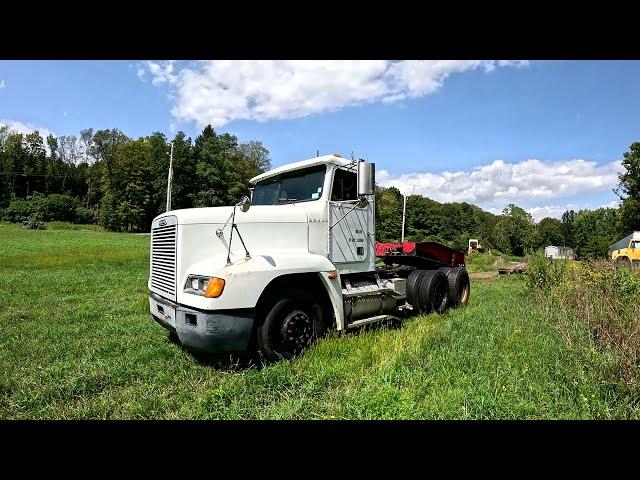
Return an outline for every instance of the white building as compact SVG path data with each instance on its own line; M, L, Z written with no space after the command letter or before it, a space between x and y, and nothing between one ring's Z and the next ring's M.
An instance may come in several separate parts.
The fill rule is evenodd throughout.
M547 258L551 257L554 259L574 259L574 253L572 249L568 247L560 246L546 246L545 249L545 255Z

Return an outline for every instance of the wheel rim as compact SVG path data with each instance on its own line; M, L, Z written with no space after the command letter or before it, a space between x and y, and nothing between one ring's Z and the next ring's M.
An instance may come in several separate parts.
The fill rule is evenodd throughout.
M469 286L466 282L463 287L460 299L460 303L464 305L467 301L469 296Z
M284 350L295 353L306 347L311 341L313 333L313 323L311 317L305 312L301 310L294 310L284 317L280 331L280 342Z

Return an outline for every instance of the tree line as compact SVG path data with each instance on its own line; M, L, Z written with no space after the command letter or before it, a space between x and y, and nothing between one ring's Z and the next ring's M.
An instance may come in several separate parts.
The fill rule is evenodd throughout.
M57 137L50 135L45 140L36 132L25 134L14 132L3 126L0 130L0 208L3 219L12 221L29 220L61 220L97 224L114 231L148 231L153 218L165 210L167 178L171 142L160 132L136 139L130 138L117 129L82 130L79 137L73 135ZM173 162L172 205L173 209L227 205L249 191L249 179L271 168L268 150L258 140L240 144L236 137L227 133L217 134L211 126L206 126L194 141L179 131L173 139Z
M83 129L78 137L72 135L42 138L37 131L27 134L13 132L6 126L0 126L0 218L11 221L32 220L60 220L81 223L96 223L113 231L148 231L153 218L165 210L170 145L173 141L173 172L172 209L228 205L249 192L249 179L269 169L271 164L269 151L258 141L239 143L236 137L227 133L219 134L209 125L193 140L180 130L171 141L160 131L134 140L117 129ZM619 208L603 208L564 212L561 219L545 218L536 224L530 214L515 204L507 205L501 214L495 215L469 203L441 203L419 195L411 195L407 197L405 239L415 241L434 240L465 251L470 238L477 238L482 245L507 254L518 255L549 245L565 245L573 248L580 258L605 256L609 245L634 230L640 230L640 142L634 142L623 156L623 169L616 192L622 201ZM376 187L376 238L383 241L399 241L402 224L403 194L396 188Z

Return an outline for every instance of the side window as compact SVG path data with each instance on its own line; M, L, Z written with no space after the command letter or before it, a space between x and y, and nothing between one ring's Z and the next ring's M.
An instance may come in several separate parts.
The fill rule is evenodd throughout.
M350 172L340 168L335 170L335 171L331 196L331 201L336 201L357 200L357 174L354 172Z
M631 242L631 248L634 249L640 249L640 241L635 241Z

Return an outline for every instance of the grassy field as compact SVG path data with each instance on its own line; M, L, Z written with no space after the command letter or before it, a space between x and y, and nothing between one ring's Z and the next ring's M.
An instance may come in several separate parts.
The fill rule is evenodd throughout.
M441 315L408 319L399 327L382 327L321 340L302 357L265 366L246 365L246 359L196 358L168 340L167 332L150 319L147 300L148 236L102 232L95 229L69 229L60 224L44 231L23 230L17 225L0 224L0 332L0 418L152 418L305 419L558 418L610 418L630 416L628 407L602 383L593 364L600 359L588 346L566 341L552 320L540 309L523 276L473 278L470 305Z
M494 272L501 268L508 268L511 264L511 262L516 263L522 261L522 257L520 257L498 253L484 254L473 252L468 259L467 270L472 273L477 272Z

